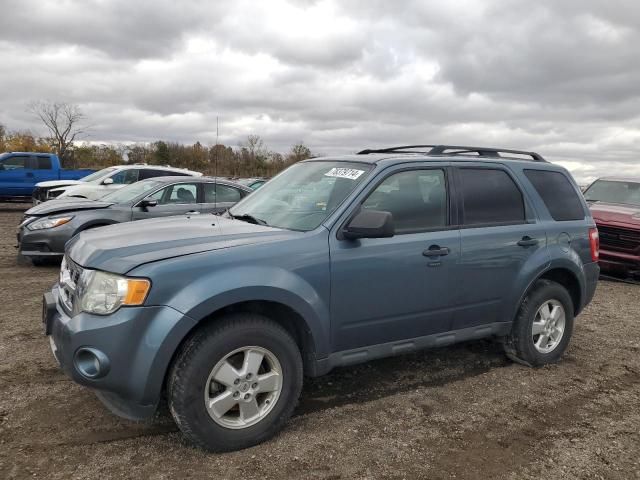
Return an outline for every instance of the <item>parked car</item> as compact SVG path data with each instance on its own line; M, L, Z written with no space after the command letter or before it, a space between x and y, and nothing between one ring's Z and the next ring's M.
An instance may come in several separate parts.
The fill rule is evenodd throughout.
M584 195L590 206L591 211L599 231L601 246L600 266L604 272L627 277L640 277L640 179L620 177L599 178L585 190Z
M254 190L258 189L268 181L268 179L260 177L256 177L252 178L238 178L233 180L236 182L247 186Z
M96 200L126 185L150 178L166 176L201 176L201 173L184 169L165 166L155 166L135 164L115 166L106 168L75 182L44 182L37 184L33 194L33 201L34 205L48 200L67 197L82 198Z
M295 408L305 375L319 376L337 367L426 348L486 337L500 338L509 357L532 367L558 361L569 344L576 315L592 300L599 275L597 229L584 199L569 172L531 152L465 147L421 146L366 150L357 155L310 159L293 165L217 219L201 215L147 220L83 232L68 242L58 285L44 295L43 321L55 356L70 378L96 391L100 399L119 415L140 420L153 414L165 391L171 415L186 437L206 450L221 451L239 449L262 442L280 430ZM301 202L294 194L280 195L284 189L305 195Z
M221 214L245 196L253 191L248 187L227 181L206 177L169 176L171 177L158 177L134 183L110 193L96 201L70 197L38 205L28 210L19 226L17 235L19 254L29 258L36 264L42 264L48 259L63 256L65 243L79 232L103 226L137 220L175 215L208 213Z
M61 180L74 181L95 171L90 169L72 170L63 169L58 156L54 154L27 152L10 152L0 154L0 200L14 199L19 200L30 198L36 184L43 181Z

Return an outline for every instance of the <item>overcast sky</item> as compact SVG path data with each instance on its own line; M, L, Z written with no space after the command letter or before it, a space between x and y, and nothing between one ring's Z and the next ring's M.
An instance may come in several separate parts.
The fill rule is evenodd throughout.
M637 152L640 140L640 3L628 0L401 1L379 0L159 1L129 0L0 0L0 122L12 130L25 129L45 133L25 109L30 101L42 99L78 103L92 125L89 140L99 142L173 141L215 143L215 116L220 116L220 142L235 146L249 134L259 134L271 149L283 152L300 139L320 154L353 152L362 148L411 143L452 143L532 149L569 167L580 181L610 172L640 174Z

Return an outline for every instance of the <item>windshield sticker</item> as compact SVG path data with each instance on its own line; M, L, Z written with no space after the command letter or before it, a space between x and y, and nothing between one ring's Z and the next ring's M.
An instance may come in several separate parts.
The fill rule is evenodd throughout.
M355 180L359 178L364 172L364 170L361 170L349 168L337 168L333 167L329 172L325 173L325 176L329 177L344 178Z

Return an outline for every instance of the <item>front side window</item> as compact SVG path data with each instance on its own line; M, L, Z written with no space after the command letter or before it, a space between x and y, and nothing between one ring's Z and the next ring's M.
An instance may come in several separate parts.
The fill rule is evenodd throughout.
M323 161L307 161L293 165L240 202L229 211L231 216L246 219L252 219L256 222L280 228L304 231L309 231L318 227L346 198L366 177L371 169L370 163Z
M98 183L109 176L113 172L118 169L116 167L110 167L98 171L81 178L81 181L85 182L89 182Z
M489 225L518 224L525 223L525 210L523 197L521 192L510 176L504 170L483 168L459 168L458 173L463 204L464 225Z
M242 197L241 193L238 189L222 184L206 183L204 186L204 203L215 203L238 202Z
M115 184L130 184L138 181L139 169L125 169L121 170L112 176L113 182Z
M447 226L447 193L444 170L439 169L431 170L409 170L390 175L371 193L363 203L362 208L374 210L386 211L392 214L396 233L400 234L441 228Z
M637 206L640 206L640 182L604 180L597 180L584 192L584 196L587 201L612 203Z
M175 184L162 189L146 198L148 199L157 201L159 205L184 204L192 204L197 203L197 184Z
M12 156L1 162L0 163L0 170L16 170L25 168L25 163L26 157L22 156Z

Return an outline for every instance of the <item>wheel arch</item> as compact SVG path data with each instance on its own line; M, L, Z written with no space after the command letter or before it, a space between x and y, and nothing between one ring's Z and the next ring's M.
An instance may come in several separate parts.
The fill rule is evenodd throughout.
M521 304L524 299L534 287L537 281L542 280L548 280L553 281L563 286L568 292L572 300L574 311L574 316L576 316L581 312L583 301L583 286L579 279L578 275L571 267L555 265L550 267L542 272L531 281L521 296L516 309L516 314Z

